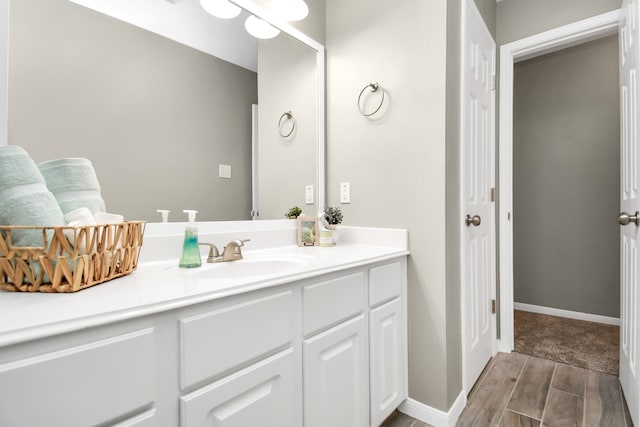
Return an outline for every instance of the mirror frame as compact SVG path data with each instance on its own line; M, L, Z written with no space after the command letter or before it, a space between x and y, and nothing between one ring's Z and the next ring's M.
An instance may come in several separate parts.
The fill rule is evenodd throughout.
M326 172L325 165L326 161L325 150L325 46L318 42L287 23L277 18L251 0L229 0L255 16L268 22L272 25L310 48L316 52L316 75L317 79L316 114L317 123L316 144L316 187L318 215L324 211L326 197L325 178ZM0 0L0 145L8 145L8 65L9 43L9 0Z

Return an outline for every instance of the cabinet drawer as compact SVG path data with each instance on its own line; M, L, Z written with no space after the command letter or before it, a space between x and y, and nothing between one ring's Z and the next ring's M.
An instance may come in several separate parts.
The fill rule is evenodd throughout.
M363 271L353 274L303 287L304 336L308 336L346 320L362 312L364 308L365 277Z
M155 414L156 410L153 409L144 413L134 417L113 425L112 427L155 427L158 423L158 419L156 419Z
M180 400L180 411L181 427L206 427L214 425L220 427L247 426L282 427L295 427L294 419L295 409L294 372L295 364L292 348L285 351L184 396Z
M198 382L212 378L290 344L293 338L293 295L291 290L266 297L251 300L180 320L181 354L181 386L185 388Z
M400 262L383 265L378 267L371 268L369 274L369 306L372 307L386 301L388 301L400 295L403 281L402 272Z
M155 397L154 333L150 328L18 361L0 365L0 426L82 426L99 425L151 404Z

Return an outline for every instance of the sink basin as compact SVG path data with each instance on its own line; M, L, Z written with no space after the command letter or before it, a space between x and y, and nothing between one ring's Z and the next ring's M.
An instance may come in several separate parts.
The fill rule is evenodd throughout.
M245 255L244 259L236 261L212 263L203 263L202 267L190 270L189 271L191 277L199 279L232 278L252 278L266 276L273 276L285 274L290 274L305 270L311 265L312 258L308 257L298 256L277 257L271 256L258 256L249 254Z

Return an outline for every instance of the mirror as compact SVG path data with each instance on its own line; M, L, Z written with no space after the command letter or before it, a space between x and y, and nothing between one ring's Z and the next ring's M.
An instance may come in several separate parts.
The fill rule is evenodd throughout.
M288 25L272 19L273 24L286 32L271 40L257 42L247 36L257 49L257 73L248 65L238 66L67 0L13 0L10 13L8 143L23 146L37 162L62 157L86 157L93 160L108 210L132 219L160 221L156 209L171 209L170 221L184 221L183 208L199 209L198 220L251 220L253 179L257 184L260 219L282 219L290 206L299 205L307 215L315 213L324 203L324 115L323 81L325 48ZM278 119L289 110L296 120L296 129L288 139L279 136ZM196 0L174 2L154 0L145 2L170 8L182 5L200 6ZM260 17L270 19L265 11L249 1L233 1ZM305 204L305 186L314 186L314 204ZM252 167L252 134L258 134L257 159ZM231 165L231 178L220 178L221 165ZM252 118L252 104L258 103L257 125ZM228 23L200 12L212 23ZM225 42L241 37L238 33ZM241 26L245 19L236 18Z

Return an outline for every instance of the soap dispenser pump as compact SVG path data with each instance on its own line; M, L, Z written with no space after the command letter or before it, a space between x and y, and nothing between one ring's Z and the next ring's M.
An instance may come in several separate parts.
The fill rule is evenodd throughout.
M202 263L199 249L197 228L195 224L195 218L198 211L194 210L183 210L183 212L188 214L189 223L185 230L185 234L184 239L182 255L179 264L179 268L189 268L200 267Z

